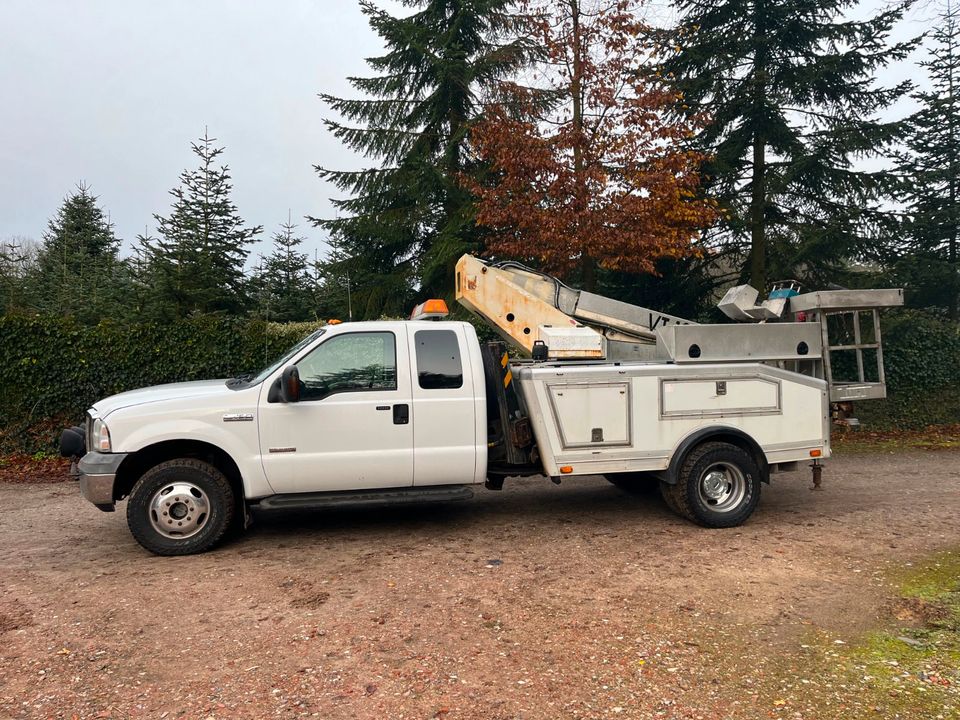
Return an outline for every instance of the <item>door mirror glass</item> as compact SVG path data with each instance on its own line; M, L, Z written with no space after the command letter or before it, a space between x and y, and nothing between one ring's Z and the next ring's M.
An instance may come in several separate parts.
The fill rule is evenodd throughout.
M281 378L281 394L284 402L290 403L299 402L301 394L301 385L299 372L297 366L292 365L286 367L283 371Z

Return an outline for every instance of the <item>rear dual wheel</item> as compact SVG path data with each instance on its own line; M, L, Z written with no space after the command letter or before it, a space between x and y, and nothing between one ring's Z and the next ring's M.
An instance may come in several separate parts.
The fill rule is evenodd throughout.
M703 526L717 528L738 526L747 520L759 503L761 472L754 458L742 448L723 442L707 442L693 449L684 460L675 484L661 483L661 492L668 506L679 514Z

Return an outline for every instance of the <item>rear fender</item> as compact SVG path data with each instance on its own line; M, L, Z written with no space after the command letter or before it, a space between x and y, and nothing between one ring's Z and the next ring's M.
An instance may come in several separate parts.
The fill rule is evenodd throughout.
M700 444L708 441L729 443L745 450L754 458L761 471L761 481L769 483L770 479L769 465L761 447L751 436L739 429L727 426L712 426L700 428L682 440L672 454L668 468L660 474L660 479L669 484L673 485L677 483L680 470L688 453Z

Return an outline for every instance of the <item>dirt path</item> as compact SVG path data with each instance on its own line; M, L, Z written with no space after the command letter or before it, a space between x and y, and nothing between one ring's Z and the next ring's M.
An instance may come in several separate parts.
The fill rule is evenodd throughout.
M79 498L76 485L0 485L0 717L288 718L697 718L816 717L803 708L772 706L766 689L785 663L803 664L803 640L816 630L847 641L882 621L890 589L883 574L938 549L960 545L960 452L840 456L829 463L823 492L810 492L807 472L776 476L753 519L742 528L719 532L699 529L671 515L658 498L626 495L599 478L567 481L559 488L544 480L509 481L502 494L479 490L473 502L442 508L261 517L245 536L208 555L174 559L150 557L128 535L123 514L101 514Z

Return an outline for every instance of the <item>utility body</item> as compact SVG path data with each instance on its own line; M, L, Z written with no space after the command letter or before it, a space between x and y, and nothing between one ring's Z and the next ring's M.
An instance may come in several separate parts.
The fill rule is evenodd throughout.
M250 519L250 510L464 500L478 484L497 491L509 476L544 475L559 483L564 476L599 475L626 489L657 482L670 508L703 526L728 528L749 518L771 473L828 457L834 384L828 380L830 342L824 344L826 319L813 312L801 322L706 326L582 293L523 267L496 267L465 255L457 269L458 299L530 359L512 358L504 342L480 343L471 323L445 320L443 302L429 301L414 314L422 319L330 324L310 335L256 376L165 385L122 393L95 403L82 426L64 431L60 451L76 458L82 495L103 511L126 497L128 526L139 543L157 554L175 555L204 551ZM874 311L889 296L846 302L846 312ZM847 394L875 393L876 382L866 381L859 351L860 382L848 383ZM734 312L751 309L749 292Z

